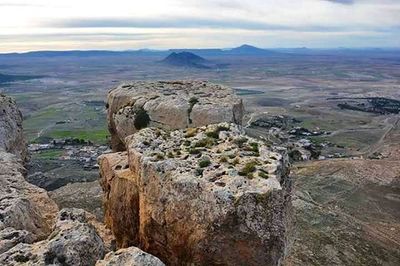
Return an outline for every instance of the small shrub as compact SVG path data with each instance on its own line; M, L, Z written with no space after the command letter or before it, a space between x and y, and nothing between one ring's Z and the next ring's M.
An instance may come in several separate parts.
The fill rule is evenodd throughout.
M199 149L193 148L191 148L188 150L189 154L195 155L196 154L201 154L201 150Z
M192 122L192 121L190 117L190 115L195 104L199 102L199 100L195 97L193 97L189 99L189 107L187 111L189 123L190 125Z
M222 157L221 157L219 161L220 163L224 163L228 162L228 159L224 156Z
M240 163L239 159L237 158L235 158L232 163L234 165L236 165Z
M163 154L159 153L158 152L155 156L156 159L159 160L163 160L165 158Z
M146 111L142 108L140 108L135 111L135 119L134 124L135 128L139 130L144 128L147 127L150 122L150 118Z
M196 135L197 131L197 129L195 128L188 128L186 131L185 138L195 137L194 136Z
M233 159L237 156L234 154L230 154L227 156L231 159Z
M251 161L251 162L246 163L244 167L239 171L239 175L244 176L248 176L254 172L256 171L256 165L259 164L255 161Z
M198 168L195 170L195 174L198 176L201 176L203 173L204 169L200 168Z
M268 173L264 172L265 171L260 171L259 174L260 177L266 179L270 178L269 177Z
M238 147L242 148L244 144L245 143L249 140L245 137L241 137L239 138L238 138L233 141Z
M199 102L199 100L195 97L191 97L189 100L189 104L193 107L195 104Z
M200 168L204 168L209 166L211 163L211 161L207 159L206 159L199 161L199 162L198 164Z
M211 138L204 138L200 140L193 146L198 147L205 147L209 148L213 146L215 143L215 141Z

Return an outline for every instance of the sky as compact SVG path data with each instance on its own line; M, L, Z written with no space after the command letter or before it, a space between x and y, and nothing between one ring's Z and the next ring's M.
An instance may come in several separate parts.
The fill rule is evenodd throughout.
M119 50L148 48L155 49L178 48L225 48L238 46L245 43L265 48L283 48L298 47L321 48L352 47L400 47L400 0L106 0L0 0L0 52L18 52L38 50L51 50L96 49Z

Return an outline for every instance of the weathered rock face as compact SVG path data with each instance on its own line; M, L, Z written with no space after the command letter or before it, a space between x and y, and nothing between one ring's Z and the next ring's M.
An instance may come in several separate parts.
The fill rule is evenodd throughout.
M0 253L3 253L19 243L31 243L46 238L50 233L53 226L58 209L55 203L50 199L45 191L25 181L23 174L25 170L22 163L26 160L26 148L22 133L22 115L11 98L0 95Z
M46 240L32 244L21 243L4 253L0 255L0 265L19 265L24 262L27 265L94 265L98 259L103 258L105 251L105 247L102 239L97 232L94 226L89 222L90 216L82 210L76 209L64 209L58 214L58 218L53 232Z
M126 139L127 153L108 154L100 158L102 181L103 188L106 193L106 223L112 227L117 239L117 244L123 247L134 244L157 256L170 265L278 265L285 254L291 183L288 174L288 161L285 149L267 147L261 142L246 136L237 125L226 123L169 132L153 128L144 129ZM119 211L113 214L110 209L116 206Z
M27 158L27 150L25 141L23 136L22 125L22 114L16 106L15 101L11 98L4 95L0 94L0 150L2 149L7 152L15 154L15 155L24 162Z
M106 229L104 225L97 222L94 216L79 209L65 209L58 213L58 207L49 197L46 191L27 182L23 175L24 171L23 162L26 158L25 144L22 137L21 116L13 101L6 97L0 96L0 205L0 265L95 265L96 261L103 258L105 253L114 249L114 239L110 231Z
M110 228L116 238L118 248L119 247L128 247L134 245L139 245L138 241L139 207L139 203L137 183L129 168L127 154L126 152L119 152L121 153L108 154L104 155L99 158L99 164L101 164L100 175L102 176L101 183L104 193L105 224Z
M197 127L215 123L226 122L241 124L243 115L243 105L240 99L234 95L232 89L222 86L200 81L168 81L164 82L134 82L121 85L110 91L108 98L108 123L112 139L112 146L115 151L125 151L125 138L143 128L150 127L157 127L165 129L180 129L190 127Z
M97 262L96 266L110 266L114 265L123 266L166 266L160 260L152 255L145 252L135 247L131 247L126 249L121 249L115 252L111 252L102 260Z
M15 155L0 151L0 230L10 227L19 230L25 230L33 234L36 239L41 239L47 236L50 232L53 225L55 216L58 210L57 206L48 196L46 191L28 183L24 179L21 173L24 169Z

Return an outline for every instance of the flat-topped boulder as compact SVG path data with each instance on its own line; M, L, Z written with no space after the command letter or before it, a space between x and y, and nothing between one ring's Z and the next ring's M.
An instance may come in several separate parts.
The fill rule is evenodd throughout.
M288 218L290 187L288 160L285 149L277 147L269 147L263 142L246 136L238 125L230 123L221 123L206 126L170 131L154 128L143 129L126 139L127 153L109 154L100 158L103 187L108 187L108 201L119 201L119 203L106 203L105 207L115 204L134 206L138 209L126 215L120 213L108 216L115 226L120 227L130 226L132 230L130 234L139 237L133 240L145 251L155 255L169 265L278 265L285 254ZM130 180L128 182L117 182L116 179ZM124 195L116 197L111 194Z
M108 109L108 123L112 138L112 145L114 150L119 151L125 150L125 138L143 128L150 127L156 127L169 130L203 126L205 125L223 122L230 122L238 124L242 124L243 112L243 107L242 100L236 96L231 88L203 81L157 81L153 82L143 81L136 81L123 84L114 89L109 92L107 105Z

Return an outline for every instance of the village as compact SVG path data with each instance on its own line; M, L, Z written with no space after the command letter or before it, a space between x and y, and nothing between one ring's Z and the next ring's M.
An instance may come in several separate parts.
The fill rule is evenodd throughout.
M45 144L29 144L28 149L31 154L42 155L47 159L59 160L64 161L77 161L83 164L84 170L98 169L97 158L102 154L111 152L111 150L108 146L104 145L96 145L91 142L80 139L74 139L69 138L65 139L55 139Z

